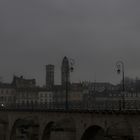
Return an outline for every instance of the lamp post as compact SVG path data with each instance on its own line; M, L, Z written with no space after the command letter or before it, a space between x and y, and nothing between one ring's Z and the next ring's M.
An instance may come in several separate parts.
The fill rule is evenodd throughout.
M117 72L118 74L122 73L122 91L124 92L125 91L124 78L124 65L123 61L118 61L116 62Z
M70 62L66 69L65 68L66 72L65 70L66 78L66 84L65 82L66 86L65 84L66 88L65 86L66 93L66 97L65 108L67 111L69 108L69 106L68 101L69 103L68 98L69 84L70 84L69 81L69 74L71 71L72 73L74 69L73 64L74 66L74 60L72 59L69 60Z
M118 74L122 74L122 97L123 103L122 106L124 110L125 108L125 103L124 94L125 88L125 84L124 77L125 79L124 70L124 65L123 61L118 61L116 62L117 72ZM120 109L121 109L121 108L120 107Z

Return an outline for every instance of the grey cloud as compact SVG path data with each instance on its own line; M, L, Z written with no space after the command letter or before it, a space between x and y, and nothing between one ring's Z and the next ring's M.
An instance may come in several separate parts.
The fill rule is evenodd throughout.
M116 75L114 69L115 62L119 59L124 60L126 67L126 74L133 76L140 76L139 68L139 52L140 38L139 40L140 32L140 20L139 16L140 10L139 5L140 1L136 0L88 0L38 0L26 0L22 1L16 0L5 0L0 2L0 60L1 68L0 75L4 76L5 81L11 80L13 73L22 73L26 76L37 78L39 84L43 84L45 79L44 76L44 65L48 63L54 63L56 66L56 81L60 82L60 69L61 61L64 55L67 55L74 58L76 62L75 71L72 76L72 80L78 81L83 79L90 80L94 80L96 75L98 81L105 81L118 82L119 79Z

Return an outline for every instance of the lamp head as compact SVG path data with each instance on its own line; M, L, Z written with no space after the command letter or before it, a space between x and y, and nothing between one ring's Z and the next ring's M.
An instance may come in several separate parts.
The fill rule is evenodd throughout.
M70 71L73 72L74 68L72 67L70 67Z
M120 68L119 70L118 68L117 73L120 74L121 72Z

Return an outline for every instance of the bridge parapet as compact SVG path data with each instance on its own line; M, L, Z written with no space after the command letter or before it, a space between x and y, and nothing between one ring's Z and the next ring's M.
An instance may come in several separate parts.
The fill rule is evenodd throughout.
M47 139L52 136L52 139L57 140L59 140L55 138L58 138L60 135L63 139L68 140L90 140L88 139L83 139L88 135L86 134L95 133L96 131L94 126L98 126L99 130L104 130L104 136L102 136L107 138L118 137L125 137L124 140L130 140L130 138L136 140L140 140L140 136L139 132L140 128L140 111L138 110L99 110L71 109L67 110L63 109L46 109L16 108L5 108L0 110L0 119L5 121L0 121L0 126L3 124L3 127L1 127L0 128L4 128L4 129L6 133L4 133L0 136L4 135L2 140L14 140L16 136L22 137L21 133L26 134L26 135L30 134L30 137L32 137L36 140L43 140ZM70 139L66 139L67 135ZM94 135L90 136L94 137ZM11 137L12 134L12 139ZM25 135L23 136L26 137Z

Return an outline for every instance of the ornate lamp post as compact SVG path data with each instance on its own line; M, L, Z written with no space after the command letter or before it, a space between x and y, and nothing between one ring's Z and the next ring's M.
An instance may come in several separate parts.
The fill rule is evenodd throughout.
M120 74L122 73L122 91L124 92L125 91L124 78L124 65L123 61L117 61L116 64L117 69L117 73Z
M125 103L124 94L125 88L125 84L124 77L125 79L124 70L124 65L123 61L118 61L116 62L117 72L118 74L122 74L122 97L123 103L122 106L124 110L125 108ZM121 109L121 108L120 107L120 109Z

